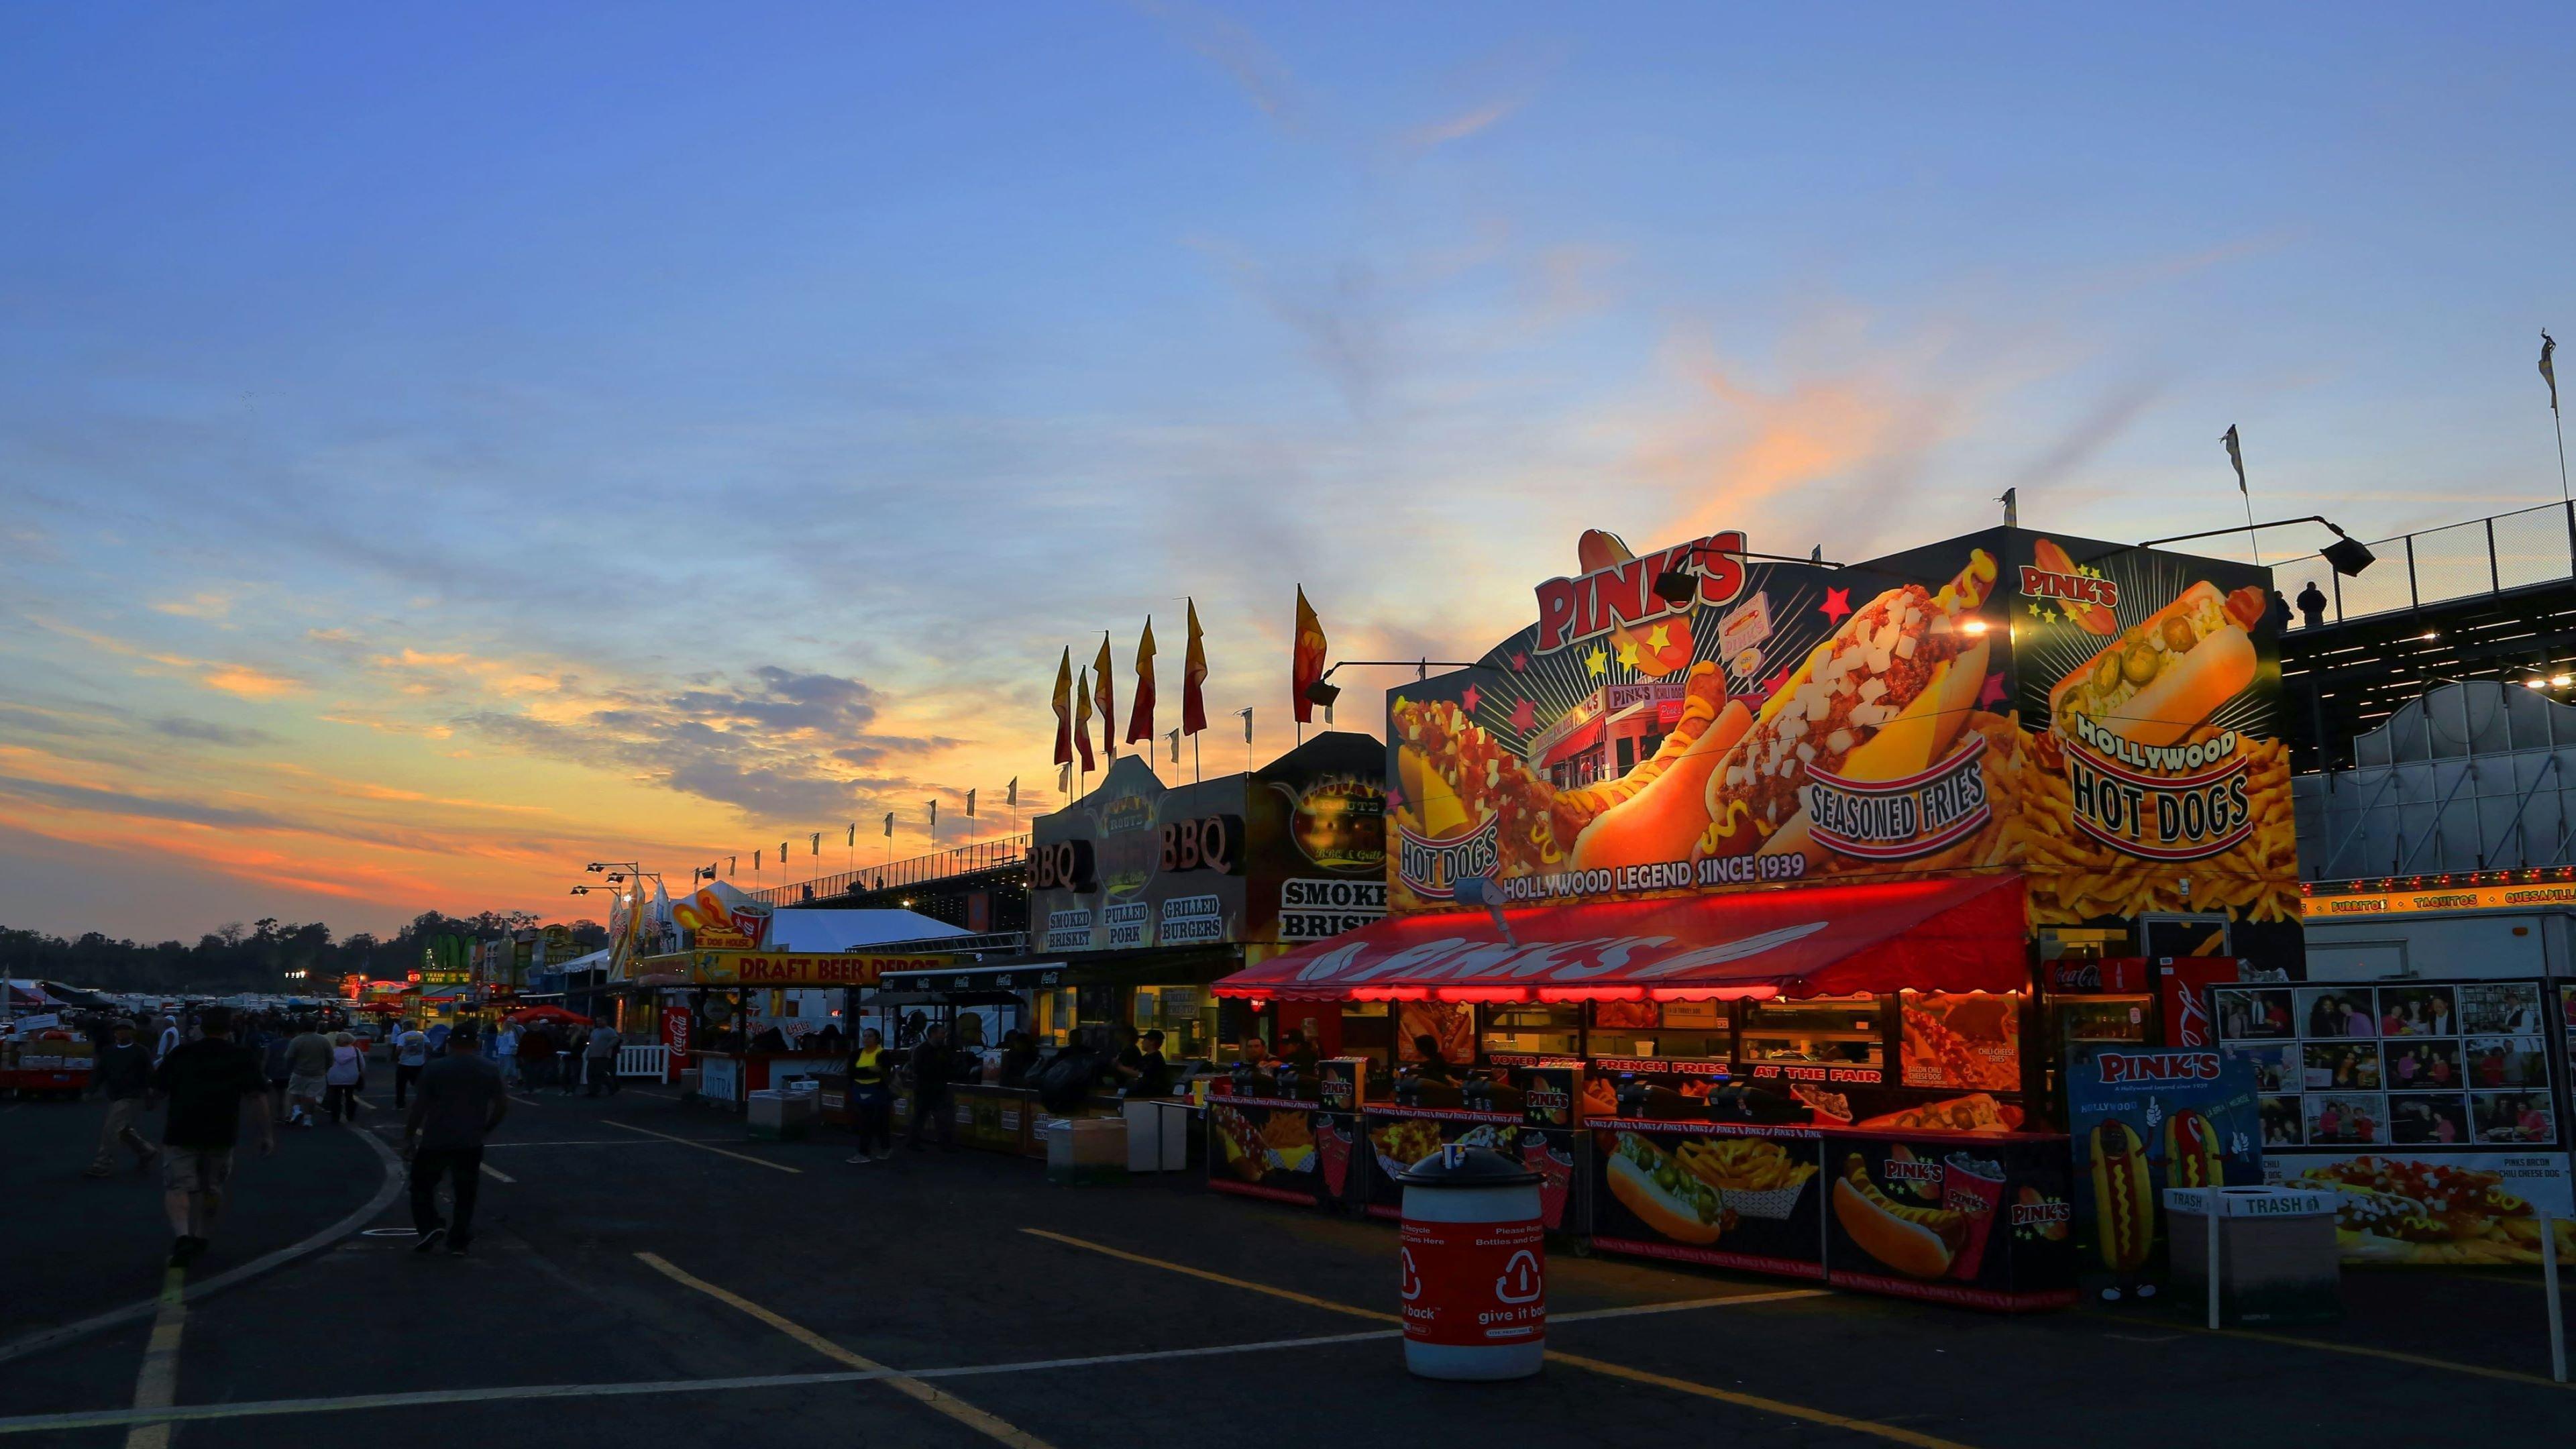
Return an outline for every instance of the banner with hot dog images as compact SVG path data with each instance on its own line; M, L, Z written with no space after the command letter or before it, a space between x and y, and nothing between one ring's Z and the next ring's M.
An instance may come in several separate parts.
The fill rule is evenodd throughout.
M1217 1095L1209 1098L1207 1117L1208 1148L1206 1162L1210 1189L1307 1206L1338 1207L1349 1189L1356 1142L1356 1119L1352 1114L1317 1111L1312 1104L1288 1100Z
M1517 1115L1454 1109L1379 1107L1368 1110L1361 1123L1368 1172L1365 1209L1370 1216L1390 1220L1400 1218L1403 1189L1395 1174L1452 1143L1489 1149L1521 1163L1540 1177L1541 1223L1550 1232L1584 1232L1588 1219L1578 1131L1527 1127Z
M2186 1050L2079 1043L2070 1045L2065 1080L2074 1159L2078 1271L2085 1287L2104 1301L2151 1300L2166 1279L2166 1234L2163 1189L2260 1184L2265 1176L2254 1066L2215 1048Z
M2295 922L2298 898L2274 627L2262 613L2269 575L2241 564L1996 528L1867 562L1835 566L1748 560L1741 535L1724 534L1635 556L1615 535L1590 530L1574 550L1581 571L1538 586L1536 620L1466 668L1388 693L1388 907L1397 912L1449 909L1458 878L1494 877L1509 902L1577 901L2001 867L2026 873L2032 925L2073 924L2155 911L2220 912L2242 921Z
M1822 1134L1813 1129L1695 1121L1598 1121L1591 1132L1594 1246L1607 1250L1739 1269L1818 1278L1824 1277Z
M1829 1206L1825 1252L1828 1280L1837 1285L1964 1306L2010 1311L2065 1306L2076 1299L2066 1138L2051 1135L1993 1134L1879 1136L1829 1131L1824 1138L1822 1167Z

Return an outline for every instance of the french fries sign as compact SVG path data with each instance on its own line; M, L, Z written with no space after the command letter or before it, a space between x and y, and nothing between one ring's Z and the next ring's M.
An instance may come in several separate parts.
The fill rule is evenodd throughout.
M2019 869L2031 882L2033 924L2071 923L2181 909L2270 921L2296 920L2297 886L2268 575L2238 564L1998 528L1846 568L1751 560L1735 532L1634 554L1613 534L1586 532L1575 550L1580 571L1539 586L1539 618L1467 669L1391 690L1388 723L1389 909L1447 909L1461 876L1493 875L1509 900L1540 903L1993 868ZM1667 572L1692 581L1686 602L1666 601L1652 586Z

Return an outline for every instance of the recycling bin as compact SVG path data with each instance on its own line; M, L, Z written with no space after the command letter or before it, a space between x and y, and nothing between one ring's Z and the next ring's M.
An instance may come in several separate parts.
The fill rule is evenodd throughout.
M1490 1150L1450 1143L1396 1175L1402 1186L1399 1296L1407 1370L1420 1377L1450 1380L1505 1380L1535 1375L1543 1366L1545 1351L1545 1272L1541 1177L1521 1164Z

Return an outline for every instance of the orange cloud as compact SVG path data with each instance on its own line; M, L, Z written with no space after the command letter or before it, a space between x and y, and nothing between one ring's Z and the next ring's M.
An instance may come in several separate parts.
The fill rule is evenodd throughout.
M210 667L199 679L205 687L247 699L264 700L302 691L305 687L300 681L245 665L219 664Z

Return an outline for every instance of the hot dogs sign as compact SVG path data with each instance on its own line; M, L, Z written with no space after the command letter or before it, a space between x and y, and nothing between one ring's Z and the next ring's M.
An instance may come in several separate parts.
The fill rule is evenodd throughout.
M1390 693L1389 902L1395 910L1444 909L1460 876L1493 875L1513 901L1578 900L1988 867L2018 867L2029 876L2034 921L2063 923L2177 908L2290 920L2297 896L2273 637L2263 619L2266 577L2241 565L2001 528L1860 565L1833 567L1748 561L1742 534L1726 533L1635 557L1615 536L1593 530L1577 542L1581 573L1538 586L1538 620L1466 669Z

